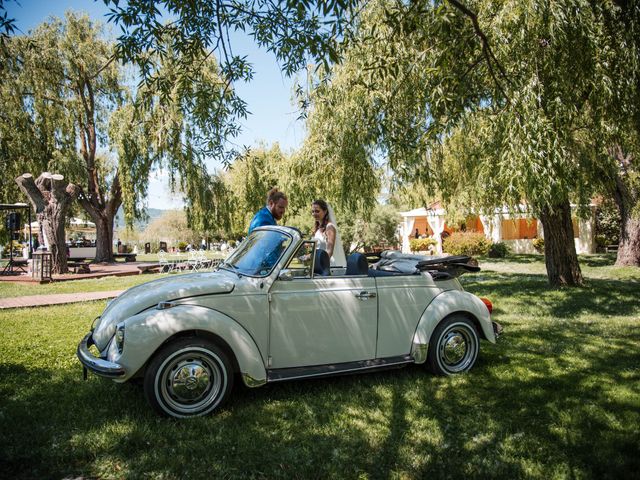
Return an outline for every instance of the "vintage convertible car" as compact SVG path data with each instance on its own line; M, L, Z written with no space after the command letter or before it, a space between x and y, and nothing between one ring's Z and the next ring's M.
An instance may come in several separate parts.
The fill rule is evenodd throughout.
M263 227L255 230L215 271L167 277L131 288L110 303L78 346L77 354L86 371L121 382L142 377L146 399L157 412L178 418L211 413L226 400L237 376L250 388L273 382L426 363L434 373L448 375L468 371L477 360L481 338L494 343L502 328L490 319L491 303L464 291L456 277L462 272L478 270L467 263L468 257L450 257L427 260L423 257L387 253L372 267L361 253L349 256L346 267L330 269L327 252L317 249L314 240L306 240L297 229L286 227Z

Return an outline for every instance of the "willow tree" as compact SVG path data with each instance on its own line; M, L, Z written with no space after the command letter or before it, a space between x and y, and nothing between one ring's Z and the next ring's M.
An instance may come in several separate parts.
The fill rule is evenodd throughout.
M514 208L524 200L541 221L545 234L545 260L551 285L574 285L582 282L571 226L571 202L584 206L593 193L603 189L602 180L611 163L606 154L613 123L613 106L620 100L617 67L634 30L625 27L625 13L614 3L596 3L581 0L533 1L528 2L479 0L465 2L453 1L371 2L361 15L356 34L347 45L343 64L334 69L328 80L320 83L312 98L312 110L326 110L342 121L312 123L311 134L322 138L327 133L330 146L337 150L335 139L346 134L360 146L377 153L369 157L384 156L400 181L422 181L449 203L459 194L473 199L476 207L492 208L506 203ZM617 35L611 35L611 25L618 25Z
M241 31L252 37L256 45L273 53L287 76L293 74L312 64L327 66L338 59L337 43L349 33L346 29L357 15L353 7L359 3L352 0L330 1L315 0L302 2L294 1L279 2L243 0L235 2L220 2L216 0L188 1L129 2L125 4L112 0L104 0L111 8L110 20L119 26L123 33L118 39L118 57L139 66L146 83L160 86L161 95L167 95L171 82L163 82L163 74L156 66L166 51L172 50L180 54L179 82L188 76L187 68L203 55L218 58L221 79L227 90L226 110L234 115L221 131L228 138L237 133L239 126L235 120L248 113L246 105L236 94L234 87L237 83L251 81L254 68L231 40L235 37L229 33ZM294 156L278 177L277 184L286 190L294 206L313 190L335 202L351 206L365 203L370 207L375 201L375 196L368 188L361 192L359 179L366 180L365 184L376 184L375 175L369 176L372 171L367 165L359 175L353 175L348 165L341 169L328 168L328 162L318 157L310 161L308 156ZM206 154L222 160L228 167L239 152L228 148L216 148ZM158 52L158 56L149 56L148 52Z
M184 71L178 54L167 47L158 66L164 86L170 85L170 95L160 99L157 85L145 85L131 90L125 80L122 66L115 60L114 45L102 39L101 28L86 17L68 13L65 22L55 19L41 25L30 35L11 37L8 41L7 67L0 71L3 112L0 118L0 148L7 172L19 176L25 169L58 171L81 188L78 200L97 227L96 261L113 261L113 225L116 212L124 204L125 219L129 223L142 213L150 169L163 166L170 172L170 180L188 194L194 210L205 212L207 208L202 202L212 200L199 192L208 177L202 152L219 149L226 133L228 89L220 82L216 61L203 55Z

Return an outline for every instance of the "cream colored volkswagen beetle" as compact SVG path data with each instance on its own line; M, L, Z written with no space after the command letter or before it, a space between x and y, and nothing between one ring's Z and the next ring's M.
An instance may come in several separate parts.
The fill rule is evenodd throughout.
M209 414L225 402L237 376L250 388L273 382L380 369L414 363L427 364L434 373L449 375L467 371L476 363L482 338L494 343L502 328L490 319L491 303L464 291L457 278L461 272L478 269L467 264L468 257L446 257L433 260L386 251L375 265L370 266L362 254L351 255L343 268L330 268L326 251L316 249L315 241L304 239L297 229L286 227L262 227L255 230L214 272L171 276L131 288L112 301L79 344L77 354L86 371L122 382L141 376L147 401L157 412L177 418Z

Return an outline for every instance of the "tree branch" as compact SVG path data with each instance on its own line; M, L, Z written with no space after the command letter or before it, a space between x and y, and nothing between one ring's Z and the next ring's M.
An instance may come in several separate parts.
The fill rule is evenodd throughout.
M482 44L482 49L483 55L486 59L490 74L498 88L508 103L511 103L509 97L504 89L495 72L492 63L496 66L503 79L510 83L510 81L504 69L495 56L486 35L482 30L479 24L477 14L457 0L448 0L448 2L471 20L475 33L479 37Z
M46 207L46 202L41 192L38 188L34 180L32 175L28 173L25 173L15 179L15 180L21 190L27 197L31 203L36 213L42 213Z

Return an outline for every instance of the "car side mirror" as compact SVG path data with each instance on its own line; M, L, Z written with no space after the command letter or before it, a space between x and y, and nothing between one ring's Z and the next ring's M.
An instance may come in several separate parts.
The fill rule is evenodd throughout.
M278 278L279 280L288 281L292 281L294 278L294 274L293 270L289 269L284 269L279 273Z

